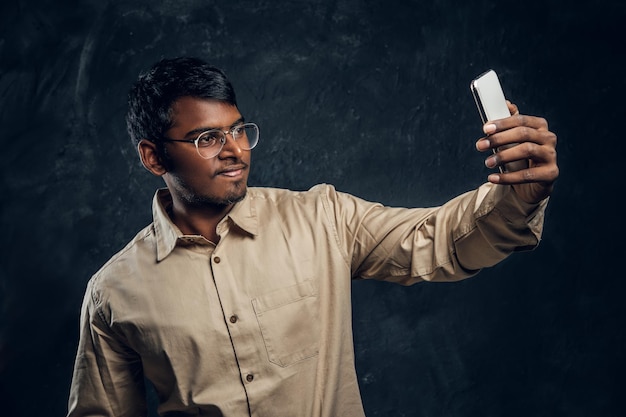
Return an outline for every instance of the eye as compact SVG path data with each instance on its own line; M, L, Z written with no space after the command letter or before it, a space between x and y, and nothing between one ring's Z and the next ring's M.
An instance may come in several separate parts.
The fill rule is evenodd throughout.
M223 138L223 133L219 131L208 131L202 133L198 138L198 146L206 147L210 147L215 145Z
M232 128L232 133L235 138L241 138L245 133L245 126L243 125L239 125Z

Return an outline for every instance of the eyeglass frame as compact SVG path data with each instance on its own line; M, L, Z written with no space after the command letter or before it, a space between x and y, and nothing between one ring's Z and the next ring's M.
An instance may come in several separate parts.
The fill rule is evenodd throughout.
M225 131L217 128L204 131L199 133L195 139L172 139L165 136L161 136L161 141L170 142L175 142L194 143L199 156L204 159L210 159L216 157L222 150L226 143L228 133L239 147L239 142L235 138L233 133L236 129L248 127L254 127L257 131L257 140L253 147L247 148L240 148L244 150L251 150L257 146L260 135L260 130L257 124L252 122L246 122L244 123L237 124ZM209 132L219 132L223 134L222 139L219 140L220 144L219 150L213 156L207 157L202 156L198 144L200 137Z

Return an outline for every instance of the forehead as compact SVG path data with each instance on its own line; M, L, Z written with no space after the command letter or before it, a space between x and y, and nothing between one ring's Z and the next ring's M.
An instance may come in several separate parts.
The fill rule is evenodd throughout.
M192 97L181 97L174 102L171 108L171 116L172 126L170 130L182 130L189 131L201 128L217 128L228 127L238 120L242 117L237 107L220 101L203 99Z

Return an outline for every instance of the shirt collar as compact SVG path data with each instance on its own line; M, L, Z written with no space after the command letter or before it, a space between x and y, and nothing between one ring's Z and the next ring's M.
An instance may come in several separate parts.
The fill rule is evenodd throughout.
M171 209L172 205L172 199L168 189L164 188L156 191L153 200L153 223L155 232L157 255L157 261L161 261L171 253L179 241L181 241L184 235L180 230L171 220L168 213ZM232 209L218 225L218 234L224 228L227 221L232 223L239 229L245 233L254 236L258 235L258 221L252 197L250 197L250 188L243 200L235 204Z

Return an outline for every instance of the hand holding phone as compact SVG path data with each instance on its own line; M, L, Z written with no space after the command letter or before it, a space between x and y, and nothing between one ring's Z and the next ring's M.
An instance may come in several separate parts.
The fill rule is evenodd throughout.
M483 124L489 121L505 118L511 115L507 105L503 91L497 75L494 70L489 70L472 81L470 87L477 105ZM510 172L517 171L528 168L528 163L525 159L508 163L500 167L501 172ZM517 144L511 144L494 149L494 153L500 150L515 146Z

